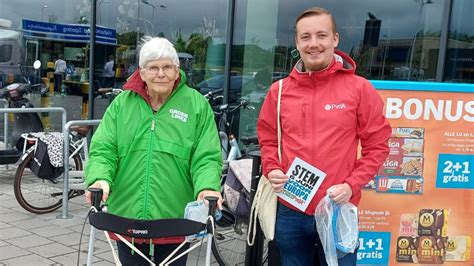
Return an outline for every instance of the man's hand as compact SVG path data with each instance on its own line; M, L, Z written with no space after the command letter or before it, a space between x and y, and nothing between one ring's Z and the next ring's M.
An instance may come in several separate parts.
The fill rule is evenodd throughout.
M272 186L274 192L278 193L283 191L284 184L285 185L288 181L288 176L287 176L279 169L275 169L271 171L270 172L267 177Z
M107 199L109 195L110 190L108 182L104 180L99 180L92 184L89 188L101 188L103 192L102 200L104 203ZM92 193L87 190L85 192L85 199L89 206L93 205L92 204L92 201L91 196L92 198Z
M352 196L352 190L350 186L346 183L342 183L344 184L340 184L334 185L329 188L328 188L327 192L329 196L335 203L340 204L349 202L349 201Z
M220 192L216 191L208 190L202 190L198 195L197 200L204 200L205 200L206 205L210 203L206 200L205 199L205 197L209 196L213 196L218 198L217 203L217 207L222 210L222 206L223 200Z

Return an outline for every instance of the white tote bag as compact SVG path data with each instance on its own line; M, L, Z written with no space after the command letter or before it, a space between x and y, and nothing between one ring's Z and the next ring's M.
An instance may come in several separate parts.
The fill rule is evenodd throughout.
M260 178L254 199L251 207L249 223L249 228L247 238L248 245L252 246L254 244L256 232L256 220L257 217L266 239L270 241L274 239L277 207L277 196L273 191L271 184L266 177L262 175ZM281 136L280 113L280 108L282 85L282 78L279 82L279 87L277 107L277 119L278 151L279 160L281 163Z

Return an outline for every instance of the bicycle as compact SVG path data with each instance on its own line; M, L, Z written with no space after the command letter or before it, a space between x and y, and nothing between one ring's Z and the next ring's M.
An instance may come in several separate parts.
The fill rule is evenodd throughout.
M32 213L41 214L48 213L54 211L62 206L63 184L62 175L55 179L51 180L38 178L31 170L30 165L34 159L36 138L28 135L30 134L23 134L26 143L33 145L22 156L16 171L14 181L14 191L15 197L22 208ZM69 188L68 199L84 194L85 187L84 180L83 167L88 158L87 134L90 127L72 127L72 132L69 136L70 140L69 153Z
M248 219L240 217L231 211L226 201L224 200L222 212L222 218L216 222L216 235L215 233L212 249L214 256L219 265L243 265L245 262L247 243ZM248 151L245 150L241 151L236 138L232 133L232 125L235 112L240 109L251 110L255 109L245 100L241 98L236 105L229 106L228 104L218 105L214 105L213 108L219 130L219 136L221 140L221 149L224 163L221 180L221 195L225 198L224 188L229 169L229 162L242 159L247 157ZM247 147L254 146L254 150L259 150L257 135L241 137L241 142ZM205 96L211 104L218 102L222 96L218 94L222 89L208 92ZM267 261L266 248L265 248L263 261ZM252 197L251 192L248 191L248 199ZM227 120L229 114L231 116L230 122Z
M22 156L14 178L14 193L17 200L21 207L32 213L41 214L48 213L56 210L62 206L63 182L62 175L53 180L41 179L31 171L30 166L34 159L36 138L29 136L29 134L23 134L22 137L26 140L24 146ZM87 134L92 126L72 126L69 138L69 144L69 188L68 199L83 195L85 190L84 179L84 167L88 159L88 145ZM103 89L99 89L99 92L110 98L110 102L123 90L119 89L112 89L107 88ZM25 149L28 142L32 147L27 150Z
M116 97L123 91L123 89L115 88L99 88L98 90L99 94L101 94L103 98L108 98L109 100L109 106L115 98Z

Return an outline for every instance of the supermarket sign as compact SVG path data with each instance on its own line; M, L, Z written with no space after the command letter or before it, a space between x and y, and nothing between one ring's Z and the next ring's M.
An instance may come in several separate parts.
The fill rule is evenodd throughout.
M86 43L90 41L90 29L89 25L79 24L62 24L41 22L23 19L22 21L23 33L24 37L29 38L53 40L81 42ZM116 34L116 30L99 26L96 26L96 43L115 45L117 44Z

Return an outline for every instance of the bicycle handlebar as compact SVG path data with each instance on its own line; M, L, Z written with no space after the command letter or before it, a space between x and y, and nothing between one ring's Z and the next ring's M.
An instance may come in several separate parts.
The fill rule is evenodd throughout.
M112 92L112 88L99 88L98 91L99 93L104 94L110 92Z
M100 88L99 87L98 92L103 95L109 95L107 96L113 95L113 97L114 97L121 93L124 90L117 88Z
M38 88L43 86L43 84L33 84L35 85L30 85L31 89L33 89Z
M203 95L206 99L211 100L216 99L214 98L216 94L223 92L224 89L222 87L221 89L217 89L212 91L209 91L207 94ZM223 96L219 95L217 95L221 97Z

